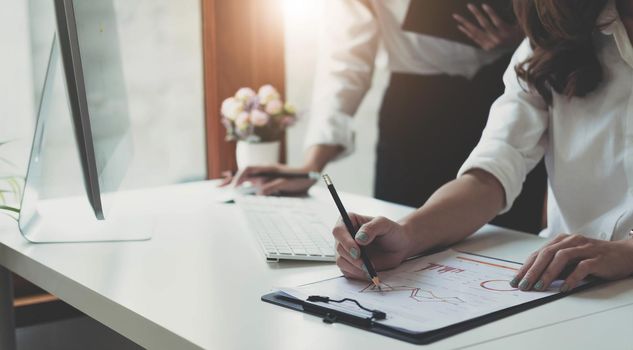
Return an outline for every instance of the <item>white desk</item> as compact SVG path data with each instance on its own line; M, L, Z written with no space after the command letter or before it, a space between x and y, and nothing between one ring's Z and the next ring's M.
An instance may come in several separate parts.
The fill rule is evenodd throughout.
M216 203L217 191L212 183L195 183L139 192L139 201L160 218L153 239L147 242L56 244L35 245L26 242L18 233L16 222L0 216L0 265L22 276L142 346L155 349L295 349L312 348L339 349L412 349L416 346L342 325L326 325L318 318L262 302L259 297L277 286L290 286L338 275L337 269L333 264L292 262L266 263L244 223L239 222L235 206ZM578 294L469 331L425 347L429 349L473 348L478 349L533 349L537 346L548 348L594 348L608 344L607 348L631 348L630 328L633 323L633 280L625 280ZM486 227L481 234L462 244L460 249L512 259L522 259L543 243L538 237ZM397 218L407 213L412 209L351 195L342 195L349 210ZM316 189L316 197L330 201L323 190Z

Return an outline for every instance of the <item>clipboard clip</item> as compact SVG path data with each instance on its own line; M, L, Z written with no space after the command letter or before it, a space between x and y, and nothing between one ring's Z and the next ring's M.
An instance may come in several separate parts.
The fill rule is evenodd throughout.
M361 305L357 300L349 298L344 298L339 300L335 300L330 298L326 296L320 296L315 295L307 297L307 301L310 302L337 303L351 302L361 309L367 312L371 313L371 316L364 319L370 326L374 320L382 320L386 319L386 313L382 311L378 310L372 309L367 308ZM339 317L338 312L326 312L323 319L324 324L325 323L331 324L336 323Z

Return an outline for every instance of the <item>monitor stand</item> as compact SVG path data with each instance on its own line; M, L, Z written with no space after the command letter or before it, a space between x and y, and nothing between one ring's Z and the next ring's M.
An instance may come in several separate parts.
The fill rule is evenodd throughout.
M81 161L72 122L72 117L68 104L68 94L60 63L61 53L55 36L51 49L45 81L42 94L20 211L19 229L26 240L36 243L131 241L149 240L154 228L155 216L148 214L139 201L138 191L118 191L99 195L104 203L104 220L98 219L89 201L86 191Z

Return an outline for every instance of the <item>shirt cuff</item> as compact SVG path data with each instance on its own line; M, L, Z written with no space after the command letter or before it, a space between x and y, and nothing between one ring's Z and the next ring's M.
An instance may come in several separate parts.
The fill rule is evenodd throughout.
M504 190L505 196L505 206L499 214L509 211L513 203L520 193L526 176L526 166L524 158L517 150L505 142L494 140L487 140L476 147L459 170L457 177L459 177L471 170L478 169L484 170L494 176L501 184Z
M337 160L346 157L354 151L355 141L355 134L353 128L353 118L340 112L329 115L327 118L321 118L317 115L313 115L313 119L310 123L304 145L306 149L315 145L338 145L343 147L343 151L335 159Z

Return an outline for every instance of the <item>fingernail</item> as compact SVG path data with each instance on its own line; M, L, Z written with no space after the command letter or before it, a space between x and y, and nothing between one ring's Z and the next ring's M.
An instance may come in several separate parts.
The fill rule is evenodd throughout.
M529 284L529 280L525 278L520 282L518 288L524 291L528 289Z
M541 280L540 280L534 285L534 289L538 291L541 291L542 290L544 286L544 282Z
M517 276L515 276L510 282L510 286L514 288L517 288L520 281L519 277Z
M566 293L570 289L568 284L566 283L562 283L564 284L560 287L559 291L562 293Z
M354 259L358 259L359 255L358 250L354 247L352 247L349 252L350 256Z
M356 237L355 237L357 241L364 243L368 241L369 237L365 232L360 231L360 232L357 233Z

